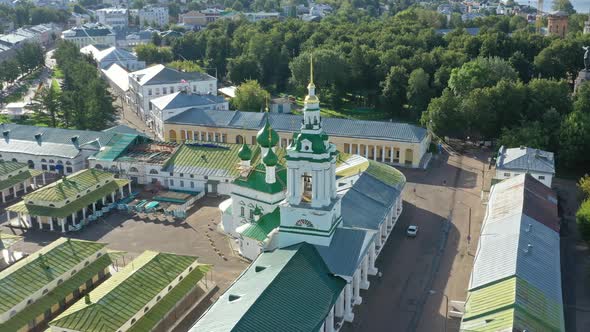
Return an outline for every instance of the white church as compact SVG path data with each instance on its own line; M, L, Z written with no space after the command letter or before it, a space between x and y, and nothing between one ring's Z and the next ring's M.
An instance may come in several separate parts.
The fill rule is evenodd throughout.
M354 320L353 307L362 303L360 290L370 288L369 276L379 273L375 263L402 211L401 193L405 185L405 176L393 167L355 155L348 155L338 152L323 129L318 98L315 94L312 65L301 128L293 137L293 142L284 150L277 147L279 137L268 120L257 136L257 146L251 147L244 144L240 150L240 176L233 182L231 198L221 204L223 231L235 238L240 255L253 261L251 265L193 326L191 331L337 331L346 323Z

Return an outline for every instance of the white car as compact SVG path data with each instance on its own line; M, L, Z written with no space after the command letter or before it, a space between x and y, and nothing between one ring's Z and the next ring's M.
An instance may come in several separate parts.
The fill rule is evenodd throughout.
M416 225L409 225L406 232L408 237L415 237L417 236L418 228Z

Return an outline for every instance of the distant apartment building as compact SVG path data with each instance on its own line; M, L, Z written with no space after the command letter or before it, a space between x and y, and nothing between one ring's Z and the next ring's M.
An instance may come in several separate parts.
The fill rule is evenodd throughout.
M146 28L148 29L141 30L137 32L129 34L123 39L117 41L120 47L125 47L132 48L138 45L146 44L151 42L154 33L159 33L159 30L151 28Z
M197 11L190 11L182 15L181 13L179 16L179 23L195 26L203 26L207 25L206 15L204 13Z
M56 25L50 24L42 24L26 28L20 28L12 32L12 33L0 35L0 62L13 58L16 54L16 51L26 43L38 43L44 46L48 46L53 43L56 37L60 33L60 29Z
M97 19L99 23L110 26L114 28L119 29L126 28L128 25L128 12L126 8L104 8L102 9L96 10Z
M149 6L138 10L139 22L141 27L148 25L156 25L161 27L169 23L169 13L167 7L161 7Z
M244 13L244 15L248 21L253 22L257 22L261 20L268 19L279 19L281 13L277 12L250 12L248 13Z
M91 44L100 44L114 46L116 45L116 35L109 26L98 23L89 23L62 32L62 39L74 43L80 48L84 47Z
M152 105L150 102L152 99L182 91L190 92L194 94L207 94L216 95L217 89L217 79L207 74L198 72L183 72L160 64L141 70L133 72L129 74L129 85L128 98L136 107L136 113L150 126L154 126L154 121L151 115Z

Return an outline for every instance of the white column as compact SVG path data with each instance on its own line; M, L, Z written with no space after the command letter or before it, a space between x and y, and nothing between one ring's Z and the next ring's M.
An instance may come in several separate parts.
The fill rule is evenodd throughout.
M385 162L385 157L386 151L384 146L381 147L382 151L382 155L381 158L382 156L381 161L384 162Z
M72 221L74 226L77 226L76 221L76 214L75 212L71 214L72 218Z
M345 313L344 320L348 322L352 322L354 319L354 314L352 310L353 292L352 287L353 287L351 282L349 282L345 287L344 291L345 295L345 300L344 298L345 306Z
M369 249L369 268L368 273L371 275L376 275L378 271L379 270L375 267L376 253L375 242L373 241L370 246Z
M365 158L368 158L368 152L369 146L367 145L365 145L365 152L364 150L365 154Z
M209 133L208 132L204 133L206 134L206 141L209 141Z
M27 223L27 227L30 228L34 227L33 226L32 221L32 219L30 215L25 215L25 219Z
M377 147L375 144L373 147L373 160L375 160L376 162L377 158Z
M39 227L39 229L42 229L42 225L41 216L38 216L37 219Z
M2 202L4 203L6 202L5 198L5 194L3 189L1 192L1 194Z
M348 153L351 154L352 154L352 144L349 144L349 146Z
M340 294L335 305L335 317L337 317L341 318L344 316L345 306L345 290L343 290Z
M111 202L114 203L115 201L115 192L111 192Z
M390 146L390 162L393 163L394 155L394 147L392 146Z
M327 317L325 321L325 331L328 332L334 332L334 307L332 307L329 312Z
M353 277L353 297L354 305L359 305L362 303L362 299L360 295L360 281L361 277L360 276L361 272L358 268Z
M93 209L93 213L97 212L96 211L96 202L94 202L92 203Z
M48 221L50 226L50 230L53 231L54 231L53 219L52 217L48 217Z
M366 254L362 262L361 271L361 275L362 279L360 285L363 290L367 290L370 286L370 283L368 279L369 261L368 257Z
M23 184L23 187L24 193L27 193L27 190L29 179L26 179Z
M61 218L60 217L59 222L61 225L62 233L65 233L66 232L65 227L65 218Z
M132 191L131 190L131 180L128 184L129 193L130 195Z
M102 201L103 207L106 203L106 196L104 197L102 197Z
M35 188L37 186L36 177L35 175L33 178L33 184Z
M11 219L10 215L10 211L7 210L6 212L7 216L7 221L9 224L7 225L10 225L10 221Z
M44 186L46 183L45 173L43 171L42 176L42 180Z
M122 200L123 196L124 198L123 187L120 187L119 190L119 192Z
M87 207L84 207L82 211L83 213L83 217L84 221L86 219Z

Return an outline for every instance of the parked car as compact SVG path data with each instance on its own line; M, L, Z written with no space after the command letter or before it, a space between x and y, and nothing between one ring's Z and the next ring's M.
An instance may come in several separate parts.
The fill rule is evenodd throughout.
M418 230L418 226L414 225L409 225L406 232L408 237L416 237L417 235Z

